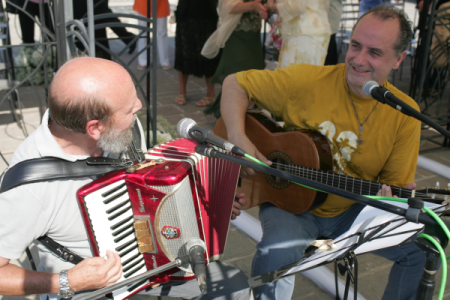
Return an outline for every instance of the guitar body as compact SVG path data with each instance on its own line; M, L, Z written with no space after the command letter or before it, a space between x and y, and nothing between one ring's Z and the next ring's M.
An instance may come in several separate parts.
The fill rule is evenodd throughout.
M259 112L257 113L247 113L245 121L246 134L259 151L271 161L281 163L286 162L326 171L331 171L333 167L332 152L327 139L318 133L310 131L305 132L295 131L286 132L273 120ZM269 175L259 173L246 179L242 179L241 186L238 190L239 193L245 193L245 198L247 203L244 209L250 208L266 202L269 202L284 210L294 214L299 214L309 210L321 204L325 201L327 194L284 181ZM221 117L214 128L214 133L222 138L227 139L227 133Z

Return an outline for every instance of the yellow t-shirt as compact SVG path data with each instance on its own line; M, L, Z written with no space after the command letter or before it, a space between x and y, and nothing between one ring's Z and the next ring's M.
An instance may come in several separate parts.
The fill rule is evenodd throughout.
M270 71L253 70L237 73L237 82L248 93L250 101L284 119L286 130L312 130L320 133L328 138L333 152L334 172L368 180L401 187L414 181L414 177L420 142L420 122L407 116L387 105L379 103L364 125L361 137L363 142L360 146L356 143L359 133L359 123L350 99L345 77L346 68L344 64L333 66L318 66L303 64ZM333 217L347 210L355 202L330 194L322 205L310 212L321 217ZM371 98L361 98L351 92L352 98L360 121L364 122L378 101ZM401 100L418 110L416 102L386 81L384 86Z

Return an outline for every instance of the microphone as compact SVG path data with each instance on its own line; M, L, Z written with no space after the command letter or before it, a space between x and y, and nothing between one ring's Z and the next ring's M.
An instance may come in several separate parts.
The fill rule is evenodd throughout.
M191 138L201 143L209 143L240 156L244 156L246 153L245 151L225 140L217 136L210 130L206 128L199 127L195 121L189 118L184 118L180 120L177 126L177 132L181 137L186 138Z
M377 82L373 81L368 81L363 84L363 91L365 95L369 97L372 96L376 100L384 104L387 104L401 112L406 115L414 118L429 125L440 133L444 135L445 137L450 138L450 132L441 127L441 126L432 120L428 118L392 94L389 90L384 87L380 87Z
M404 102L398 98L386 88L383 86L379 86L378 82L371 80L373 81L368 81L364 83L362 88L364 93L367 97L371 97L383 104L387 104L396 109L409 116L413 116L408 110L409 106Z
M194 237L189 240L186 246L190 259L189 262L195 275L197 279L200 290L202 294L206 293L207 288L206 277L206 270L205 265L206 261L204 256L206 248L205 243L201 239Z

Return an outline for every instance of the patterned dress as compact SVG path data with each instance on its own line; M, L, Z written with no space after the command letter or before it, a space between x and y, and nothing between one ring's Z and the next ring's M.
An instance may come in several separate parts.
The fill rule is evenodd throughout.
M280 54L278 67L281 68L294 64L300 64L304 63L316 65L323 65L327 53L331 30L328 19L329 0L277 0L277 7L281 21L280 20L279 26L282 36L282 46L280 50Z

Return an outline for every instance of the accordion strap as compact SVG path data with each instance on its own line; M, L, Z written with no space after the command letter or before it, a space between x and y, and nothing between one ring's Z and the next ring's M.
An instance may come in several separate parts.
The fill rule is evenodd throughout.
M0 188L0 194L8 190L23 184L54 180L95 176L103 175L110 172L126 168L132 165L133 161L98 157L90 157L85 160L79 160L72 162L53 157L45 157L23 161L15 165L6 172L3 178Z
M4 176L0 186L0 193L24 184L45 181L73 178L87 177L104 175L111 172L127 168L133 165L133 162L141 162L145 160L145 156L141 149L142 147L142 141L139 126L133 126L132 131L133 139L127 149L129 159L125 159L104 157L90 157L85 160L78 160L74 162L67 161L56 157L45 157L27 160L21 162L8 169Z
M83 260L84 258L76 254L65 247L56 242L52 239L46 235L43 236L38 238L37 240L43 244L46 248L52 252L58 257L62 260L68 262L75 264L77 264Z

